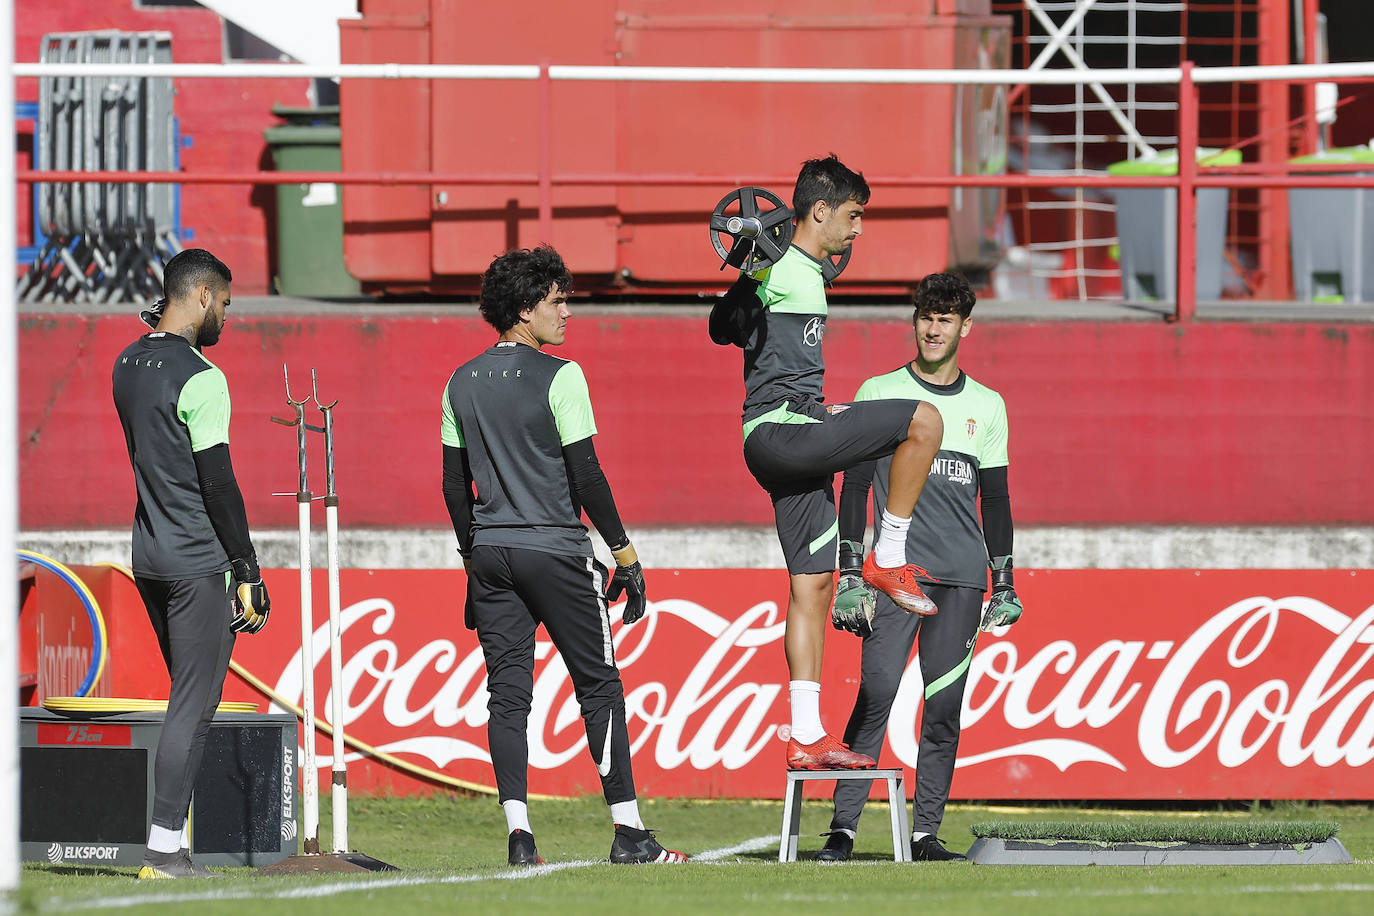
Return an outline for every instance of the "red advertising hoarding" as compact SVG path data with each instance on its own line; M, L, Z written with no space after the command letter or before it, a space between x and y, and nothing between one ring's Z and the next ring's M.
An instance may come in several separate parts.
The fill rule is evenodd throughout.
M953 797L1051 799L1374 798L1374 622L1374 577L1356 571L1026 571L1017 577L1027 613L1007 632L980 635L970 670ZM615 644L625 686L637 784L647 796L780 797L784 747L775 734L788 715L782 646L785 573L753 570L649 570L650 612L634 627L615 626ZM343 575L345 716L348 733L409 762L475 783L493 783L487 749L485 669L475 635L461 626L462 572L346 570ZM530 732L531 791L556 795L599 789L567 671L549 642L539 641ZM275 613L265 634L239 639L234 658L289 699L300 701L301 673L292 570L272 574ZM857 686L859 641L848 633L829 633L821 705L825 726L842 733ZM915 765L923 685L914 661L905 671L880 763ZM365 791L424 792L426 784L369 761L350 766L350 784ZM313 642L318 716L329 710L327 620L320 613ZM231 675L225 698L262 701L260 696ZM320 764L327 781L328 742L320 742Z

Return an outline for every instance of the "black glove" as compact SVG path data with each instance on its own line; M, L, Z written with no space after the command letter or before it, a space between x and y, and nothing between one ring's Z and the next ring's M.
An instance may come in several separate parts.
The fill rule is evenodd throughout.
M637 559L637 554L632 545L628 544L611 552L617 564L606 593L607 602L615 602L623 593L627 596L621 621L626 625L633 624L645 614L647 604L642 566Z
M1018 621L1024 609L1013 587L1013 569L1011 556L991 558L993 591L981 621L980 627L983 632L990 632L995 626L1009 626Z
M871 634L873 621L876 611L876 597L873 590L862 581L863 545L849 540L841 540L839 551L840 578L832 608L832 625L838 630L846 630L862 637Z
M231 560L231 566L236 584L234 595L234 611L230 623L230 630L235 633L256 634L266 625L270 611L270 599L255 558Z
M166 306L166 298L159 300L147 309L141 310L139 314L141 319L151 328L155 330L160 321Z
M732 345L744 348L762 314L762 307L756 293L760 282L742 272L739 279L714 305L709 319L708 328L709 335L713 342L721 346Z

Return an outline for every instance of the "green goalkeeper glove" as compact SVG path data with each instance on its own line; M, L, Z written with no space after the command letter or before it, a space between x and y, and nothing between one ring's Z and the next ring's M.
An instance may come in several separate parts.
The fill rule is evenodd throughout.
M1009 626L1018 621L1024 609L1013 587L1013 569L1011 556L993 557L990 562L993 587L992 594L981 620L980 629L984 632L989 632L996 626Z
M861 572L864 554L862 544L843 539L840 543L840 579L832 609L832 624L838 630L846 630L862 637L871 634L873 621L876 611L876 597L872 589L863 582Z

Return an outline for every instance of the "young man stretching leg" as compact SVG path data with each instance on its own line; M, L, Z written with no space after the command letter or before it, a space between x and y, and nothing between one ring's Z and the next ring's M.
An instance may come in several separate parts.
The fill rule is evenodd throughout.
M792 196L796 227L790 248L776 264L752 275L744 274L712 311L709 334L715 343L744 349L743 451L747 467L773 501L777 530L791 579L784 644L790 674L791 732L787 748L787 766L798 769L867 768L875 765L873 758L850 750L822 729L818 710L825 630L831 604L838 529L832 475L864 461L891 456L892 482L882 519L878 546L863 570L863 577L905 610L926 616L937 610L916 583L923 570L906 560L906 531L944 431L939 413L929 403L907 399L824 405L822 344L828 310L822 261L845 252L862 233L862 218L870 193L866 181L833 156L803 164Z

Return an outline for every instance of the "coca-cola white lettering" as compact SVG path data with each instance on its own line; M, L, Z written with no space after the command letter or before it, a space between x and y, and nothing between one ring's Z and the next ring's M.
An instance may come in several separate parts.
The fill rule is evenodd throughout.
M969 666L962 718L964 734L958 766L966 770L999 761L1011 779L1037 759L1063 772L1076 765L1127 772L1137 769L1173 770L1193 763L1232 769L1262 758L1279 767L1360 767L1374 759L1374 606L1353 618L1321 601L1300 597L1247 597L1212 615L1199 614L1191 633L1174 628L1157 639L1111 638L1084 645L1067 626L1041 645L1019 646L1015 627L1002 638L983 638ZM615 631L615 650L626 687L626 708L635 759L663 770L739 770L781 749L771 741L787 714L780 667L784 621L776 602L764 601L728 616L685 598L655 600L641 624ZM386 741L359 734L387 751L423 757L440 769L456 761L490 761L485 746L487 695L483 657L472 636L425 629L429 641L399 645L392 636L398 610L383 597L352 603L342 614L347 652L343 672L346 725L385 732ZM587 753L579 709L565 666L549 642L539 641L529 733L531 769L552 771ZM888 740L898 759L909 767L916 764L923 685L914 657L905 670L889 720ZM300 652L282 667L275 689L292 700L301 694ZM318 627L311 645L315 676L327 682L327 625ZM1000 736L995 743L979 740L979 723ZM826 697L827 705L847 706L853 694Z
M677 685L627 676L626 709L635 753L652 739L655 761L666 770L688 763L696 769L737 769L752 761L777 728L768 716L782 688L778 685L736 680L762 646L777 652L784 626L775 602L760 603L731 621L687 600L654 601L641 626L620 629L615 638L617 662L623 673L650 647L663 617L681 619L711 639L685 680ZM372 641L352 651L341 668L346 727L363 718L379 700L386 723L397 728L483 728L488 721L485 667L480 647L462 656L453 641L441 638L426 643L403 661L397 644L386 638L397 615L394 606L381 598L350 605L341 613L340 626L344 636L370 618ZM549 641L536 642L536 662L545 662L535 677L529 726L529 764L534 769L555 769L585 750L579 710L567 670ZM491 760L485 748L445 734L421 734L380 745L381 751L418 753L440 767L461 759ZM276 681L275 690L294 702L302 696L301 652L295 652ZM312 640L312 666L318 678L328 653L328 624L317 627ZM431 696L416 705L417 682L430 672L448 676ZM331 765L327 754L316 758L319 767ZM326 695L319 708L331 709L330 696ZM692 723L703 712L705 717L693 730Z

